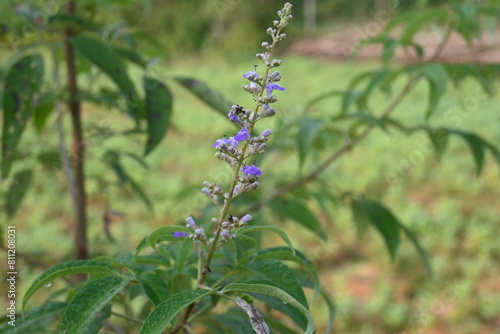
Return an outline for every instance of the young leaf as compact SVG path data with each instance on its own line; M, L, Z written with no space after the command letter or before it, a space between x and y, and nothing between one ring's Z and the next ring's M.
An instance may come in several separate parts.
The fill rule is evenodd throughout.
M295 249L294 249L290 239L289 239L287 235L282 229L272 226L246 226L236 230L235 235L236 237L240 234L255 232L260 231L267 231L272 232L277 234L282 238L292 251L293 255L295 255Z
M139 106L139 100L134 86L127 73L126 67L117 53L107 45L91 37L83 35L74 37L71 41L74 46L81 54L98 67L113 80L114 83L119 87L127 102L130 114L136 121L143 116L141 113Z
M390 211L378 203L362 198L356 201L360 204L355 207L363 212L359 213L367 216L370 221L382 235L383 237L392 260L394 260L399 243L399 222Z
M35 101L35 97L42 85L44 69L43 59L40 54L31 54L20 59L12 66L7 74L3 91L3 98L2 102L3 108L2 151L1 174L4 179L8 176L11 166L14 152L21 138L28 120L32 117Z
M296 299L282 289L278 287L274 286L273 282L265 281L248 281L242 282L228 284L220 293L236 292L257 293L277 298L283 302L287 303L294 307L303 313L306 317L308 321L307 327L304 334L310 334L314 333L314 327L315 329L314 321L309 310L305 307Z
M144 156L148 155L161 141L165 135L169 127L172 110L173 99L171 94L167 87L161 82L151 78L144 77L144 86L146 93L146 109L148 129L148 137L145 148Z
M18 209L30 186L32 179L33 174L31 170L24 170L15 174L14 176L8 192L5 203L6 211L8 217L11 218Z
M130 278L109 275L98 279L91 281L84 285L71 301L62 318L59 330L62 333L66 333L79 334L83 333L92 322L100 310L118 293L130 282Z
M319 222L310 210L300 202L290 197L276 199L270 202L269 206L278 216L290 219L295 221L304 227L314 232L320 237L326 241L326 234L321 226Z
M194 290L180 293L171 296L166 300L156 306L156 307L148 316L140 329L139 334L161 334L174 317L180 312L192 303L214 292L211 290L208 291L204 290Z
M0 334L23 334L37 332L42 332L47 328L48 322L60 314L62 314L68 305L68 303L62 302L50 302L36 308L28 313L24 316L16 320L15 326L12 326L6 323L0 327Z
M230 109L233 104L228 101L223 95L209 87L208 85L202 82L195 79L180 77L176 78L176 80L193 94L224 117L227 118Z
M296 137L296 143L298 148L299 158L299 163L300 167L302 167L306 157L307 153L311 151L312 144L317 137L320 128L323 123L322 119L317 119L309 118L305 117L300 119L299 124L299 130Z
M92 260L75 260L77 261L72 261L61 263L51 268L46 271L34 281L27 291L23 299L22 307L23 311L31 296L39 289L45 285L60 277L83 273L108 273L113 271L113 267L106 263Z

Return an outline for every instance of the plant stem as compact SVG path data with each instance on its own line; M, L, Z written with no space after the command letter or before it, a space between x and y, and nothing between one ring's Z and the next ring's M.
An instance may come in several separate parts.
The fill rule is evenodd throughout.
M72 162L74 170L75 188L75 193L73 198L75 210L74 215L74 225L75 257L78 259L84 259L88 258L88 254L86 216L86 200L84 170L84 141L81 120L81 106L78 97L77 75L76 71L74 50L70 41L73 36L75 36L75 31L69 26L65 28L64 39L64 47L66 60L68 88L69 92L69 99L68 103L72 121ZM72 17L75 13L76 5L75 1L69 1L66 5L66 14Z

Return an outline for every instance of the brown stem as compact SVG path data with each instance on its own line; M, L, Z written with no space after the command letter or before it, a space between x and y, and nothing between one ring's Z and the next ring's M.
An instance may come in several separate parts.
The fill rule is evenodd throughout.
M69 101L68 103L71 115L72 123L72 149L71 151L76 189L74 198L73 198L75 210L74 225L75 257L78 259L84 259L88 258L88 252L86 230L86 201L84 171L84 143L81 120L81 106L78 97L78 90L74 51L70 41L73 36L75 36L75 31L69 26L65 29L64 40L64 47L66 59L68 89L69 91ZM75 1L69 1L66 6L66 13L71 16L75 14L75 10L76 6Z

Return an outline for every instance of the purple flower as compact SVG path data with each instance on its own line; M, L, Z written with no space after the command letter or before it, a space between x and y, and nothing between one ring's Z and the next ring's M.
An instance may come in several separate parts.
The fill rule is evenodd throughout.
M273 90L277 90L284 91L285 89L285 88L280 86L277 84L268 84L267 86L266 84L266 89L267 97L270 97L273 91Z
M253 165L251 166L246 166L242 168L242 171L245 176L247 175L251 175L258 176L262 175L262 173L260 169L257 166Z
M244 128L243 128L233 137L239 142L240 142L244 140L250 136L248 129Z
M258 75L256 71L256 69L252 70L254 71L249 71L248 73L243 75L243 77L248 79L250 80L255 79L259 76Z
M224 137L222 138L217 140L212 146L215 147L226 148L230 146L233 146L235 149L239 143L239 141L234 138L236 137L230 137L228 138Z
M189 235L189 233L181 232L174 232L173 235L175 238L184 237L188 237Z
M230 113L229 112L228 116L230 120L236 123L241 123L241 119L239 118L240 117L234 114Z

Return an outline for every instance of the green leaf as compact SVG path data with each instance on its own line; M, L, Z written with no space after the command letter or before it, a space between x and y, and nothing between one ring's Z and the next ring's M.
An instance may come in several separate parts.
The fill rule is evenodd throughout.
M437 156L439 159L443 156L442 155L446 149L448 142L449 137L449 133L441 129L434 130L430 129L429 131L428 129L428 134L433 145Z
M235 234L235 238L236 237L241 234L254 232L263 231L267 231L272 232L277 234L282 238L292 251L293 255L295 255L295 249L294 249L291 241L288 237L286 233L281 229L273 226L246 226L236 230Z
M24 171L17 172L14 176L7 195L5 203L5 207L8 217L11 218L18 209L30 186L32 181L33 175L32 170L22 170Z
M121 277L110 275L91 281L84 285L71 301L62 318L59 330L60 333L64 333L81 334L91 324L95 317L111 299L123 289L130 281L130 277Z
M457 32L462 35L469 45L472 46L472 38L481 38L481 28L479 24L479 20L477 14L477 8L476 4L467 2L463 4L456 5L456 11L458 14L458 21L456 29Z
M86 58L111 78L114 83L119 87L127 102L129 111L132 117L137 120L142 117L141 112L139 107L140 103L134 86L127 73L126 67L122 61L120 56L112 49L102 42L88 36L80 35L72 39L71 42L78 51Z
M305 334L310 334L314 333L315 328L314 321L309 310L305 307L296 299L282 289L273 285L271 282L263 281L248 281L242 282L228 284L220 293L236 292L257 293L277 298L283 302L287 303L294 307L303 313L307 317L308 322Z
M109 305L104 306L96 315L92 322L86 327L82 333L83 334L98 334L102 328L106 319L110 318L111 314L111 304L107 304Z
M304 117L299 120L299 129L296 138L296 144L298 148L299 158L299 163L300 167L302 167L306 157L307 153L310 152L313 143L317 137L320 128L323 123L322 119L316 119Z
M351 113L346 115L351 118L355 118L359 119L364 122L372 125L380 127L381 129L387 133L388 133L388 130L386 125L383 120L380 120L380 119L369 114L363 113Z
M23 311L31 296L38 290L45 285L60 277L83 273L108 273L113 271L113 267L103 262L91 260L75 260L77 261L72 261L61 263L51 268L46 271L34 281L27 291L23 299L22 307Z
M178 77L176 80L198 98L224 117L227 118L230 109L233 104L228 101L223 95L209 87L208 85L198 80L190 78Z
M435 110L439 102L439 101L446 91L447 86L448 76L445 66L441 64L435 63L426 63L412 69L427 79L429 83L430 87L429 101L429 105L428 109L426 113L426 118L429 118Z
M361 210L360 215L365 215L381 234L384 239L392 260L394 260L399 243L399 223L392 213L380 204L363 198L356 201L360 204L356 206L356 210Z
M157 229L152 232L147 236L146 243L152 248L156 250L157 244L163 240L163 237L167 236L168 237L172 237L173 233L177 232L192 233L192 230L184 226L164 226Z
M60 24L66 26L70 25L70 26L84 30L89 31L99 32L99 28L97 27L91 22L81 17L73 15L68 15L63 13L59 13L49 17L47 24Z
M188 259L191 252L192 247L193 243L193 239L189 238L185 238L185 239L181 245L177 256L177 260L176 265L178 273L182 273L183 272L186 261Z
M290 197L285 198L279 198L274 200L269 203L269 207L280 217L290 219L295 221L304 227L314 232L320 237L326 241L326 234L321 226L319 222L309 209L300 202Z
M138 52L130 48L126 48L114 47L113 50L123 58L132 62L142 67L142 68L146 68L147 67L147 63Z
M148 155L161 141L164 137L169 127L172 110L173 99L171 94L167 87L161 82L151 78L144 77L144 87L146 91L146 109L148 129L148 137L145 149L144 156Z
M146 294L151 301L155 306L167 299L171 294L170 288L166 282L166 280L157 273L147 273L142 275L139 279L143 287Z
M398 224L401 229L407 236L413 244L415 247L420 257L424 263L425 266L430 278L434 280L434 275L432 266L428 255L424 248L423 248L415 234L413 232L398 221Z
M318 273L314 266L307 258L304 254L297 250L292 250L287 247L275 247L263 249L257 252L254 257L251 258L251 261L260 261L269 259L273 259L283 261L292 261L298 264L305 269L306 269L313 279L312 284L315 291L315 296L312 298L314 299L320 288L320 282Z
M407 44L412 42L415 35L422 30L422 25L438 22L445 22L451 17L451 13L447 10L443 8L431 8L422 12L409 16L406 22L406 27L402 33L400 38L402 43Z
M474 159L476 166L476 171L477 175L480 175L484 164L485 148L485 143L483 139L477 135L472 133L465 132L458 130L446 130L450 133L458 135L464 139L469 147Z
M7 177L9 173L14 155L15 150L20 140L28 121L32 116L36 99L36 95L42 86L44 70L43 57L39 54L31 54L24 57L15 62L8 72L4 84L2 105L3 110L2 150L1 174L3 178Z
M0 327L0 334L24 334L28 333L41 332L46 329L49 322L54 318L60 314L62 314L68 305L68 303L62 302L50 302L34 309L22 317L16 319L15 326L12 326L6 323Z
M44 94L37 100L36 105L34 111L33 121L33 125L38 134L40 133L44 128L48 118L51 113L54 109L56 101L56 96L53 94Z
M175 316L192 303L214 292L211 290L194 290L176 294L169 297L168 299L157 305L155 309L148 315L141 328L139 334L161 334Z

